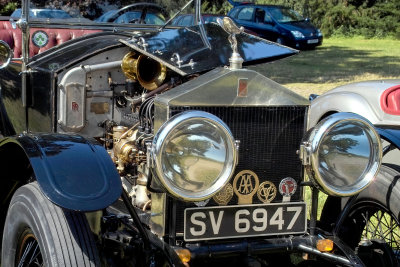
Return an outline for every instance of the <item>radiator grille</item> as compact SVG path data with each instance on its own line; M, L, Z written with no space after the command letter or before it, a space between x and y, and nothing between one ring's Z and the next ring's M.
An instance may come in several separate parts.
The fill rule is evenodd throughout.
M267 181L273 182L277 188L281 180L287 177L291 177L300 182L302 175L302 170L301 163L296 152L299 148L300 142L305 130L305 116L307 107L301 106L292 106L288 107L171 107L171 115L177 114L185 110L200 110L208 112L217 116L225 122L231 130L235 139L240 140L239 163L236 168L234 176L239 172L243 170L250 170L256 173L259 178L260 182ZM185 208L194 206L193 204L176 201L176 214L171 214L170 218L176 218L174 224L175 232L179 233L183 232L183 212ZM235 205L239 202L235 194L228 205ZM300 199L300 189L292 197L292 201ZM282 202L282 197L278 192L273 202ZM218 205L211 199L206 206L213 206ZM252 203L262 203L255 195ZM168 209L174 213L175 209ZM171 200L171 203L176 200Z

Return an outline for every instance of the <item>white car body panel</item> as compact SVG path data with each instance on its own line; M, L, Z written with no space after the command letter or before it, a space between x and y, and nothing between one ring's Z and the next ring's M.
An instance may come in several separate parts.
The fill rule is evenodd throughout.
M309 122L308 127L310 128L314 126L327 114L338 112L354 112L368 119L373 125L391 125L400 126L400 116L388 114L382 110L380 102L381 96L385 90L397 85L400 85L400 79L388 80L370 81L353 83L338 87L333 89L314 99L311 103L309 115Z

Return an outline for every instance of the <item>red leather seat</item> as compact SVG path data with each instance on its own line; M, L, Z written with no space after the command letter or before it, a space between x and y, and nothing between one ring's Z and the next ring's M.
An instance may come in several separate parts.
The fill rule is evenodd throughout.
M35 28L30 30L30 37L36 31L40 30L46 32L49 38L48 42L45 46L40 48L34 45L31 39L29 49L30 53L30 57L47 50L52 47L63 43L69 40L83 36L91 33L100 32L97 30L91 30L69 29L45 29ZM14 51L14 57L19 59L22 55L22 37L20 29L12 29L10 21L0 21L0 40L2 40L9 44Z

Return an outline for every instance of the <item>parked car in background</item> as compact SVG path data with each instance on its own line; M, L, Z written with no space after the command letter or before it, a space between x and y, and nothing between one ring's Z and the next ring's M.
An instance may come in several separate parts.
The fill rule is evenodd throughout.
M195 19L194 14L181 14L176 17L172 20L171 25L188 27L192 26L196 23L194 23ZM210 14L202 14L201 16L203 23L217 23L217 19L219 18L221 19L226 16L222 15ZM246 33L258 36L258 34L246 28L244 30Z
M150 3L135 3L124 7L120 9L108 11L94 21L99 22L127 23L151 24L154 25L163 25L168 17L168 14L164 8L156 4Z
M247 2L237 2L229 1L234 7L228 12L228 16L234 19L236 23L258 34L259 36L272 41L298 49L305 49L314 48L322 44L323 38L321 31L313 25L309 20L304 18L295 11L287 7L271 5L259 5Z
M190 26L194 25L194 19L195 21L194 14L182 14L180 15L179 15L172 20L171 25L184 26ZM208 23L213 22L217 23L217 18L221 18L225 17L223 15L207 14L202 14L201 19L202 17L203 23Z

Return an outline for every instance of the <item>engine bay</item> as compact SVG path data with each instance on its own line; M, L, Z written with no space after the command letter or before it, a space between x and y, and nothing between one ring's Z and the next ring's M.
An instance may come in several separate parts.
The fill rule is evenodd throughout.
M116 165L122 180L123 186L130 197L134 206L144 211L149 210L151 206L150 196L147 189L149 170L147 163L149 159L148 147L154 136L154 99L156 95L172 88L193 77L183 77L156 61L127 47L123 47L104 52L90 58L63 72L58 75L58 133L74 132L89 138L94 138L103 145Z

